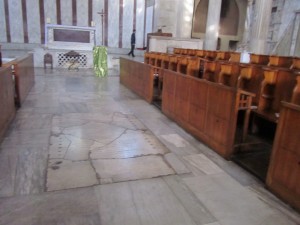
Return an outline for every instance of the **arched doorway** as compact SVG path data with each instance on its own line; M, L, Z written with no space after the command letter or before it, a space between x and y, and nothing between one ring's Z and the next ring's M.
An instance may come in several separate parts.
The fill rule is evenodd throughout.
M241 40L243 32L246 8L247 6L247 1L243 0L222 0L220 16L219 30L220 46L221 50L234 50L232 43L235 43L234 47ZM200 38L205 39L206 26L208 14L208 8L209 0L196 0L195 2L193 22L192 29L192 38Z

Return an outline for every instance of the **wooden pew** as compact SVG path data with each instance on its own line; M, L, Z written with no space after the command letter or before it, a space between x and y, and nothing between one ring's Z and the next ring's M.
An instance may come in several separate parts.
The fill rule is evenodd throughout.
M250 62L251 64L266 65L269 63L269 55L263 55L251 53L250 56Z
M3 67L6 67L11 69L11 73L14 75L15 79L15 85L16 97L15 101L18 106L21 106L22 104L25 100L29 92L33 86L34 84L34 70L33 55L34 54L30 53L26 55L15 59L15 60L11 61L8 63L3 64Z
M205 61L204 64L203 74L202 78L209 81L214 82L218 82L217 73L218 75L218 69L219 67L218 62L214 61Z
M169 57L169 67L168 69L173 71L177 71L178 57L180 56L172 55Z
M278 114L280 110L280 101L290 101L292 96L292 92L295 86L296 82L296 77L293 71L285 69L279 68L264 67L264 79L261 84L261 88L259 100L258 109L254 111L261 116L266 119L273 122L278 122Z
M120 82L127 87L136 93L150 103L153 101L153 92L154 72L154 67L150 65L147 65L147 64L134 61L124 58L120 58Z
M295 57L294 59L293 57L293 62L290 68L290 69L295 70L300 70L300 57Z
M2 67L2 57L1 44L0 47L0 67Z
M205 58L205 52L207 51L203 50L196 50L195 55L196 56L201 58Z
M217 56L217 51L205 51L205 58L209 60L215 60Z
M238 110L250 110L252 94L236 89L190 76L186 76L176 72L168 70L164 70L164 84L162 100L162 110L166 115L174 120L185 129L208 145L225 158L229 158L233 152L234 139L235 135L237 116Z
M240 74L240 64L238 63L234 63L222 61L221 63L220 61L220 71L218 74L218 80L217 82L224 85L232 87L236 87L237 85L238 78Z
M300 124L300 111L299 98L292 97L298 101L294 102L282 102L280 114L275 136L269 168L266 181L268 189L269 189L293 207L300 210L300 168L299 170L300 162L300 140L299 136ZM299 79L298 82L299 87Z
M239 63L240 61L241 53L239 52L231 52L230 55L230 57L228 61L231 62Z
M8 68L0 68L0 142L1 142L3 138L6 131L14 117L16 112L15 106L14 95L14 85L12 75L11 73L11 69L7 67Z
M237 87L248 92L254 93L255 95L252 100L253 104L253 105L257 106L259 101L261 88L261 84L264 79L264 72L261 66L259 66L251 64L240 64L240 74L238 80Z
M271 67L279 67L290 68L293 62L293 57L284 56L270 55L269 57L269 61L268 66Z
M216 56L216 60L223 61L228 61L230 57L230 52L220 51L218 51Z

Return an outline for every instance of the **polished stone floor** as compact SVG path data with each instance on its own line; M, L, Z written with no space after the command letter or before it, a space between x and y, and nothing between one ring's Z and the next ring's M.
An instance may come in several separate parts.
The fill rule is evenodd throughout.
M110 70L108 76L103 78L95 77L92 70L69 71L65 70L50 70L36 69L35 85L17 115L1 145L0 154L0 224L17 225L173 225L300 225L300 215L267 191L262 183L232 162L225 160L187 133L161 113L157 108L144 101L119 83L119 74L117 70Z

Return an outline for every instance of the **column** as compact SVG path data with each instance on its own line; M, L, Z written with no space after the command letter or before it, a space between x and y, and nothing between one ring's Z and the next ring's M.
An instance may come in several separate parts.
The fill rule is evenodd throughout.
M250 51L257 54L266 54L266 44L269 27L271 14L272 4L272 0L256 0L255 7L255 14L254 21L251 34L250 43L251 48Z
M292 40L290 52L290 55L295 55L296 57L296 47L297 43L299 40L298 35L299 37L300 25L300 10L296 10L298 11L295 11L295 17L294 28L292 36Z
M245 25L243 34L243 38L242 42L241 47L244 51L249 51L250 33L250 28L251 20L253 13L252 14L253 8L253 0L248 0L247 5L247 12L246 14Z
M221 6L222 0L211 0L209 1L208 12L206 28L206 32L205 36L204 47L206 50L216 50L217 46L217 42L219 34L219 28L220 18Z

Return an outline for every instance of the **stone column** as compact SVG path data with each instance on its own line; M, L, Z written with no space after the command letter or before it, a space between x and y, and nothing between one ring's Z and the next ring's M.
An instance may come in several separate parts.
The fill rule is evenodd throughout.
M219 28L220 18L221 6L222 0L211 0L209 1L208 12L206 28L206 32L205 36L204 47L206 50L216 50L217 46L217 42L219 34Z
M295 11L295 17L294 28L292 36L292 40L290 52L290 55L294 55L297 56L296 46L298 43L296 42L299 42L299 38L298 37L300 33L299 30L300 32L300 10L296 10L298 11Z
M243 38L241 46L241 50L248 51L249 51L250 33L250 31L251 19L253 15L252 10L253 12L253 0L248 0L247 5L247 11L246 15L245 24L243 35Z
M253 26L251 32L250 44L251 48L250 51L257 54L266 54L266 44L269 27L271 14L272 4L272 0L256 0L255 7L255 14Z

